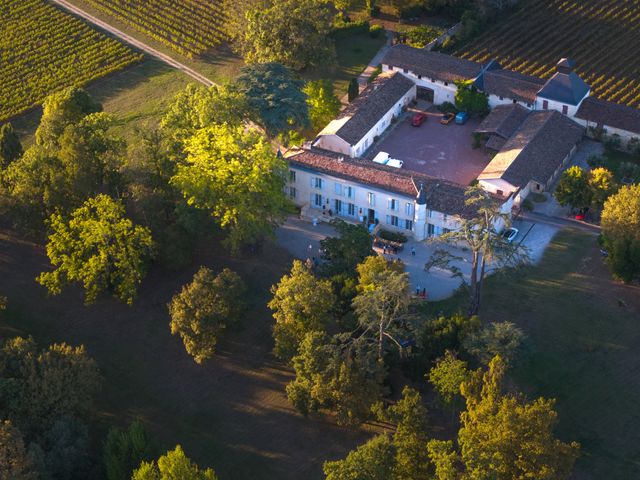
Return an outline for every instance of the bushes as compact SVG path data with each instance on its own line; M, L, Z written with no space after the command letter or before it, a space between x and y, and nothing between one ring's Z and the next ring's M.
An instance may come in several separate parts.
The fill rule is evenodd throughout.
M407 30L405 33L407 39L407 43L412 46L418 48L423 48L442 34L441 30L436 28L425 25L423 25Z
M379 237L385 240L401 243L406 243L408 240L406 236L403 233L386 230L380 230Z
M457 108L453 103L449 102L443 102L443 103L437 106L438 110L443 113L458 113L458 109Z
M369 35L373 38L378 38L382 35L384 31L384 27L381 25L371 25L369 28Z
M371 33L371 29L376 26L371 27L368 21L360 20L361 21L347 22L343 22L341 21L336 23L332 32L331 33L331 37L334 39L343 39L355 35L360 34Z

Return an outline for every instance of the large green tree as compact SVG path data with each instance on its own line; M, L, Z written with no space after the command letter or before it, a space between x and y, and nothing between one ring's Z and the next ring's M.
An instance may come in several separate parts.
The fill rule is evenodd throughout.
M125 215L124 208L121 203L105 195L99 195L88 200L67 219L59 214L52 215L50 223L51 232L47 245L47 254L54 268L53 272L44 272L38 276L37 281L48 289L51 294L59 294L64 286L73 282L79 282L84 286L86 303L93 303L100 292L107 291L129 304L132 303L146 270L146 266L154 251L154 245L148 228L134 225Z
M150 461L155 455L155 449L150 438L143 425L140 421L136 420L130 424L128 428L124 430L114 427L109 430L103 449L103 460L106 478L108 480L120 480L130 478L132 472L143 461Z
M244 283L238 274L225 267L217 276L209 268L201 267L195 274L191 283L184 286L180 293L174 296L169 306L169 310L171 317L170 326L172 335L179 335L182 339L186 350L194 359L196 363L201 364L213 357L219 337L228 327L238 322L245 308L244 296L246 289Z
M460 218L459 227L436 238L436 241L441 241L458 246L462 245L470 251L471 256L470 289L470 299L468 311L469 316L477 315L480 305L482 288L489 264L493 263L494 268L516 265L526 259L527 255L523 248L518 245L507 242L501 235L496 232L496 225L502 224L507 228L510 224L510 218L508 214L501 211L501 207L488 193L478 186L471 186L465 192L465 206L476 213L470 218ZM457 275L461 273L459 269L453 262L462 260L443 249L437 249L425 266L426 271L435 266L448 268Z
M89 114L102 111L102 106L98 103L94 101L86 91L77 87L70 87L53 94L46 98L43 104L43 114L38 128L36 132L36 143L44 147L56 149L59 145L58 140L68 125L77 123Z
M350 452L344 460L325 462L323 468L326 480L389 480L393 478L393 471L395 463L393 443L391 439L388 435L378 435L368 442L358 447L354 451Z
M592 192L589 186L589 178L587 172L578 166L572 166L562 173L554 192L554 196L561 205L568 205L574 208L584 208L590 206L592 199Z
M241 93L228 86L213 86L208 88L199 85L189 84L174 97L161 121L161 127L170 132L174 139L181 141L190 137L198 130L216 124L226 123L232 125L241 125L247 116L249 108L245 96Z
M640 276L640 184L624 186L615 194L611 196L605 201L601 219L602 233L605 247L608 251L608 262L614 274L626 282L629 282Z
M326 261L322 266L322 273L328 276L344 274L351 276L355 276L357 272L355 267L368 257L375 255L372 247L373 243L373 239L365 227L361 225L349 224L340 219L336 219L331 223L336 232L336 236L323 239L320 243Z
M472 80L461 80L456 82L456 86L455 103L457 108L462 111L465 111L471 114L483 116L489 112L488 95L478 90Z
M278 63L261 63L247 66L243 68L234 88L245 96L249 106L251 119L257 124L263 128L268 136L273 138L282 133L305 128L309 125L309 115L307 101L307 96L303 93L304 82L286 67Z
M49 427L59 418L65 416L81 416L89 413L93 397L100 384L100 377L96 363L88 356L84 347L74 347L64 344L53 344L44 350L40 351L33 340L18 337L5 341L0 352L0 376L3 386L0 392L0 411L4 417L12 418L25 433L40 432Z
M497 356L490 362L488 372L477 371L461 388L468 408L461 414L461 427L458 434L458 444L460 448L460 458L464 466L465 475L469 478L491 478L497 480L523 480L533 478L541 480L558 480L568 478L579 451L578 443L564 443L554 437L553 429L557 422L557 415L553 408L555 401L540 398L528 403L518 396L502 393L506 364Z
M510 322L493 322L478 330L473 332L464 339L463 343L464 349L480 360L484 365L488 365L492 358L499 355L505 364L509 365L515 362L522 349L525 338L524 332L517 326Z
M334 93L333 84L327 80L309 81L302 91L307 95L307 103L309 107L309 115L312 128L316 131L320 130L332 120L334 119L340 110L341 102Z
M379 361L382 361L387 341L391 340L396 347L401 349L402 335L407 333L405 322L410 303L409 283L408 274L399 270L396 266L383 259L384 265L380 265L380 257L369 257L361 264L357 266L359 277L358 293L353 301L353 308L358 318L363 338L370 338L375 344Z
M447 351L444 356L437 360L428 375L428 379L442 400L447 405L454 406L454 402L460 394L460 389L463 382L468 381L471 373L467 368L467 363L457 357L455 353L451 351Z
M321 332L309 332L300 345L298 354L293 360L296 379L288 384L286 390L289 399L298 410L305 415L323 408L329 409L335 413L337 424L354 426L360 424L370 417L372 406L381 399L385 391L383 381L386 375L385 366L377 360L375 354L365 342L352 340L349 334L337 335L332 338Z
M298 260L294 260L290 274L283 276L278 284L272 287L273 298L267 306L273 311L273 316L276 321L273 327L274 347L274 352L277 357L283 360L290 360L298 351L298 347L308 332L318 331L323 332L334 318L336 299L329 281L316 278L310 264L306 264Z
M137 469L133 473L131 480L216 480L217 478L212 468L202 469L187 457L180 445L177 445L174 450L168 452L156 461L152 462L147 462L143 461Z
M329 35L332 28L334 13L329 2L318 0L271 0L249 8L245 13L245 21L240 31L235 32L235 45L247 63L259 63L278 62L296 70L308 67L326 67L334 64L336 57L334 45Z
M23 152L22 145L18 136L9 122L0 126L0 166L4 168L21 156Z
M6 420L0 423L0 479L5 480L39 480L39 475L37 469L25 446L22 434L10 421Z
M244 127L234 127L226 125L214 125L198 131L186 144L187 159L178 169L171 182L180 189L189 204L208 211L227 234L226 243L233 252L238 252L242 246L259 243L266 237L272 237L275 228L290 208L290 204L284 193L287 169L285 162L274 153L270 145L256 131L246 131Z
M618 187L613 174L610 170L602 167L592 169L589 173L588 183L591 193L591 197L592 205L598 210L602 209L607 198L617 191Z

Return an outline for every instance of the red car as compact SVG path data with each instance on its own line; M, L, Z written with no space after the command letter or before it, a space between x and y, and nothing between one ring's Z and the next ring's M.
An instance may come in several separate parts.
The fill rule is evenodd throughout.
M421 125L427 118L427 115L424 113L417 113L413 116L412 121L412 126L417 127Z

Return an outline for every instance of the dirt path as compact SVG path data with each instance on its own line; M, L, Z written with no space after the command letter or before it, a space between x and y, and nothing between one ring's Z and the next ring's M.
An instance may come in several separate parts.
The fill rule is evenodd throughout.
M51 1L73 14L82 18L127 43L157 58L171 66L183 72L206 86L211 86L216 83L194 70L163 53L125 33L105 22L64 0L51 0Z

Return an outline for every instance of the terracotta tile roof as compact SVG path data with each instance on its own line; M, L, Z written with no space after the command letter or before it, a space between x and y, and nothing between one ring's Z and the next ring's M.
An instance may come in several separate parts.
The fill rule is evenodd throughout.
M539 78L525 75L509 70L498 69L486 71L483 75L483 91L487 93L510 99L515 99L530 104L534 104L538 91L544 86L545 81Z
M403 44L392 46L384 57L381 63L387 65L410 70L419 75L438 80L452 83L456 80L466 80L475 79L480 73L483 66L479 63L436 52L411 47Z
M417 197L417 186L422 182L426 190L428 208L449 215L459 215L467 218L473 216L474 210L466 206L464 194L466 187L418 173L377 164L367 160L344 157L336 153L315 148L290 151L284 156L291 166L296 166L373 187L411 197Z
M592 97L587 97L580 106L576 114L576 117L590 122L624 130L635 133L640 134L640 110L635 108L621 105Z
M411 80L399 73L393 73L389 72L378 76L358 97L343 110L336 120L338 121L346 119L334 133L352 145L356 145L404 95L416 85Z
M517 104L511 104L509 105L500 105L495 107L487 116L475 130L476 133L489 134L494 134L506 139L512 136L515 132L522 124L531 111Z
M478 178L483 179L490 179L501 178L515 186L523 188L532 180L545 185L571 150L581 140L585 129L569 118L555 111L537 111L530 114L519 129L509 138L500 151L492 160Z

